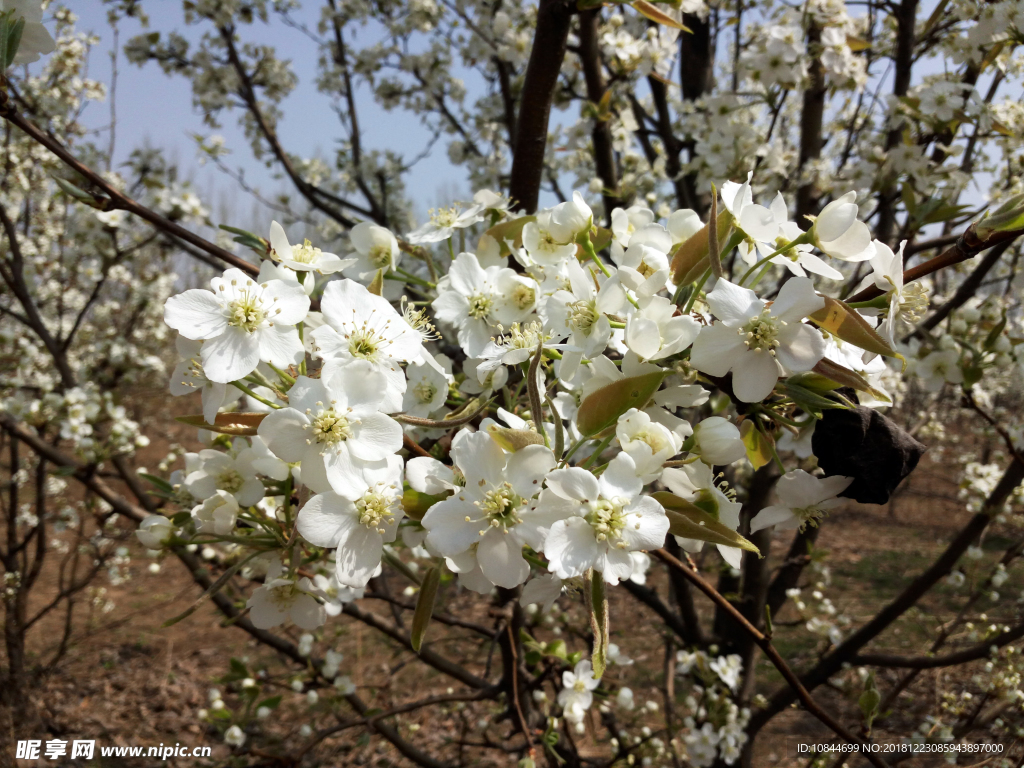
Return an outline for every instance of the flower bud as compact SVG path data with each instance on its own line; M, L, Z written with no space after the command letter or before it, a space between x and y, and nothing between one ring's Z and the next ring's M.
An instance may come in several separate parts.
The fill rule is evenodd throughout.
M746 456L746 449L741 438L739 429L725 418L719 417L710 417L697 424L694 428L693 436L694 444L693 451L699 454L704 462L710 466L730 464Z
M143 520L135 535L143 545L149 549L154 550L161 549L170 539L173 533L173 527L170 520L160 515L152 515Z

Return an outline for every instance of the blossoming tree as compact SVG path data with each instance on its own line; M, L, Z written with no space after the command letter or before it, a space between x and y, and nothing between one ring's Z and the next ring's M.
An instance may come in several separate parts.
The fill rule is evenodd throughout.
M269 676L231 667L239 707L214 706L201 715L238 755L315 765L356 729L381 737L411 764L757 765L758 737L793 703L871 765L893 764L884 723L924 669L964 666L981 671L922 714L915 746L973 756L1023 729L1019 615L976 627L971 611L1005 582L1020 553L1021 426L997 411L1020 400L1018 237L1023 231L1019 42L1024 28L1017 3L805 3L572 3L326 2L316 28L302 27L320 56L318 86L335 108L344 135L332 164L291 154L276 133L281 101L297 84L286 60L244 39L250 24L300 25L293 2L185 2L199 42L157 31L127 43L128 58L188 79L210 125L237 111L256 155L277 166L295 188L257 233L226 223L215 243L203 233L208 214L167 168L140 152L127 175L101 169L111 158L82 140L75 111L102 88L79 77L86 45L69 11L53 7L55 42L35 4L5 2L0 22L0 58L7 67L54 51L38 75L9 69L0 103L8 139L2 205L3 430L10 478L5 523L6 704L21 702L28 681L23 642L35 619L26 608L58 513L96 563L44 610L67 610L103 567L117 569L127 524L146 549L180 559L224 618L292 663L291 686L306 696L309 720L292 736L272 736ZM936 560L868 618L837 617L817 536L844 502L888 503L917 465L951 402L968 409L970 430L997 437L1003 468L987 457L964 468L965 498L974 514ZM359 87L446 137L452 162L465 168L475 193L415 225L400 152L366 150ZM383 706L354 685L332 638L338 622L360 622L433 671L440 691ZM187 398L202 449L172 454L157 473L140 470L132 456L148 439L122 405L136 387L170 370L170 394ZM938 587L961 588L972 579L918 655L874 650L882 635ZM636 708L621 636L642 632L664 646L663 701ZM402 714L425 708L484 722L423 740L398 726ZM817 658L796 668L774 644L795 625L822 643ZM968 564L994 528L1010 542L987 574ZM187 291L167 268L173 256L203 265ZM80 486L72 513L51 510L71 479ZM231 173L218 142L204 137L200 151ZM109 3L113 17L142 14L138 3ZM384 42L353 47L365 27ZM18 489L31 482L36 502L25 505Z

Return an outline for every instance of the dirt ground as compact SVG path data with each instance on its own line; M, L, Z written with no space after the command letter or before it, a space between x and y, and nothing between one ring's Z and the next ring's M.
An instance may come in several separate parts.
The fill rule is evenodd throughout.
M80 610L74 618L73 641L60 665L33 688L32 705L39 714L39 732L18 734L18 739L95 739L98 746L209 745L211 758L170 758L176 765L284 765L272 756L296 753L309 738L299 731L304 722L322 729L354 714L327 691L310 713L305 694L291 690L295 667L225 622L208 602L187 620L163 629L162 622L186 609L201 592L174 556L153 561L132 541L131 579L115 586L99 581L116 610ZM824 524L817 546L827 552L832 584L826 592L841 612L861 624L927 565L970 516L956 498L956 472L926 456L907 489L886 507L848 504ZM370 706L384 709L428 695L464 690L447 678L420 664L399 645L348 617L328 619L327 639L314 647L319 656L330 646L344 654L341 671L353 679L359 696ZM620 720L656 728L663 718L644 709L643 702L662 703L664 645L656 617L622 590L613 590L611 606L613 641L637 663L629 667L611 667L604 681L632 687L638 707ZM418 710L392 719L403 737L427 751L444 747L446 755L454 754L452 744L499 740L508 723L493 722L501 712L477 703ZM244 757L233 757L218 729L198 718L199 709L210 708L209 688L219 688L229 708L239 708L243 698L236 675L231 681L230 657L258 672L263 696L282 695L282 704L271 717L250 727L250 744L260 747ZM808 765L808 755L798 756L797 744L828 741L830 733L805 712L791 710L776 718L760 737L754 765ZM357 727L326 741L307 755L304 765L411 765L384 740ZM959 600L943 585L887 632L871 649L920 653L938 622ZM928 671L903 695L876 735L880 741L899 739L920 724L919 707L933 704L938 676L968 672ZM430 646L461 661L480 675L497 664L493 645L464 630L434 625L429 636ZM790 607L777 617L776 644L794 669L805 669L828 645L798 627ZM581 608L564 596L560 602L573 618L531 628L538 640L564 639L571 650L585 650L585 639L570 627L583 625ZM483 601L448 584L441 594L445 612L489 627L495 623ZM59 638L63 617L54 615L29 633L30 665L49 656ZM819 702L854 728L859 721L855 698L825 686L814 693ZM188 445L191 430L168 420L167 441L143 451L138 464L154 467L172 440ZM100 758L91 761L39 760L37 765L146 766L163 764L154 758ZM412 612L393 611L383 600L365 600L361 604L391 622L398 616L407 628ZM781 683L777 673L763 658L759 661L760 692L768 695ZM56 574L47 573L32 600L39 606L52 597ZM791 534L776 533L771 562L781 562ZM943 758L917 757L903 763L917 768L946 764ZM660 568L653 568L650 582L664 598L668 590ZM398 600L408 583L396 575L385 585ZM1007 540L991 535L983 545L993 558ZM877 682L884 695L896 678L882 671ZM466 763L474 765L513 765L490 758ZM582 754L602 754L582 739ZM296 642L300 633L291 627L284 631ZM9 752L0 743L0 765ZM186 410L179 402L171 404L175 412ZM981 757L958 764L981 764ZM865 765L858 757L846 765ZM596 706L591 723L598 726Z

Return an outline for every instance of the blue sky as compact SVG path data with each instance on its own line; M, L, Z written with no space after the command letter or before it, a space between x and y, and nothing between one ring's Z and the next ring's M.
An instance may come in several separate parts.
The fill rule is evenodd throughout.
M192 105L190 84L184 77L167 77L154 63L141 67L130 64L119 51L115 106L117 114L115 165L124 161L133 149L146 144L163 149L168 159L179 164L184 178L190 179L213 211L213 221L253 227L266 218L259 205L231 179L212 166L199 167L192 134L221 134L234 152L225 158L226 164L244 171L247 181L269 197L280 190L294 191L286 180L275 179L273 171L254 159L237 124L238 113L224 113L220 130L213 131L203 123L201 115ZM278 128L283 143L291 152L306 156L332 157L334 141L343 135L328 98L315 89L316 49L306 35L272 16L268 25L258 21L241 31L244 40L274 45L282 59L290 59L300 83L282 104L284 116ZM428 157L418 163L407 177L408 190L422 218L426 209L456 197L469 197L470 191L462 169L451 165L442 139ZM420 153L430 135L412 116L400 111L388 113L378 107L367 92L358 100L366 148L403 147L410 158ZM102 40L91 52L88 76L110 85L113 33L106 19L106 9L99 0L88 0L74 5L79 29L96 34ZM169 0L144 4L151 24L148 31L132 18L121 22L120 46L142 31L179 32L192 41L199 39L203 26L186 26L179 1ZM109 142L110 102L89 105L83 118L101 147ZM314 29L320 8L313 4L294 13L294 18ZM370 42L371 30L362 29L357 44Z

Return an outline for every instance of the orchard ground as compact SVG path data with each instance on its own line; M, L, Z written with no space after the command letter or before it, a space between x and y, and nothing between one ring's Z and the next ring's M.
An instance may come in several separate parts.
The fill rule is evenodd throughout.
M19 729L16 738L96 739L98 746L212 745L213 759L177 758L178 764L227 765L231 753L218 729L199 719L198 710L210 708L208 689L217 687L231 710L239 703L237 682L223 683L229 657L241 660L250 671L267 670L265 695L282 694L282 705L265 721L281 738L276 747L262 745L241 764L275 765L273 756L295 754L312 738L299 732L305 722L316 730L338 723L329 700L334 689L320 689L320 702L310 709L305 694L291 689L297 667L257 643L240 629L228 627L209 601L187 619L164 629L162 623L188 608L201 592L174 556L152 559L129 533L131 579L114 587L102 576L92 585L106 593L86 593L74 615L71 645L59 667L35 685L32 696L38 717L33 730ZM848 503L824 523L817 546L831 572L830 599L856 625L868 619L934 559L971 515L957 496L957 474L934 447L887 507ZM344 615L329 619L313 653L319 657L329 646L345 655L339 671L350 677L369 706L383 710L426 695L446 693L454 682L415 660L400 644ZM610 707L619 722L643 721L647 701L665 707L666 644L654 615L623 589L611 590L612 639L635 664L610 667L603 683L632 688L636 705L632 712ZM455 753L446 743L499 741L508 723L494 724L504 708L485 702L422 709L391 720L412 743ZM969 590L943 584L897 622L871 649L914 655L926 647L940 620L932 609L954 615ZM792 709L777 717L759 738L754 765L807 766L809 756L797 754L797 744L830 743L833 735L808 714ZM409 765L388 742L353 729L326 740L306 755L303 765ZM937 675L972 675L970 666L956 670L928 670L922 673L873 732L877 742L897 741L920 723L920 712L936 706ZM155 402L167 403L165 413L147 413L152 435L163 435L137 456L137 466L155 467L174 442L198 451L194 429L174 422L173 417L190 411L190 403L146 391L137 393L136 410ZM434 621L426 641L452 658L464 658L469 669L494 678L494 649L488 640ZM793 669L806 669L828 646L827 640L804 630L791 600L775 619L775 643ZM450 582L440 603L449 614L490 627L497 621L486 605ZM64 617L55 611L29 633L29 666L50 655L63 632ZM843 693L823 685L814 697L848 725L860 723L856 693ZM56 594L59 558L47 558L45 585L33 591L30 613ZM408 631L413 612L374 598L360 604L391 622L399 618ZM531 633L540 640L553 641L563 622L557 614L531 616ZM155 758L99 758L94 761L70 761L67 765L162 765ZM411 609L416 599L402 594L412 583L388 570L388 593ZM782 681L768 662L759 657L761 693L770 694ZM791 532L777 532L772 544L772 568L783 562ZM991 535L984 543L986 564L997 559L1009 541ZM652 566L647 581L666 599L669 587L662 567ZM560 633L570 651L588 649L587 640L568 628ZM709 553L696 559L705 575L714 576L721 560ZM577 614L571 625L587 626L580 601L563 597L562 604ZM606 747L587 748L588 736L576 736L583 756L606 757ZM909 766L945 765L944 757L933 755L908 759ZM897 674L881 671L877 682L884 698ZM90 595L117 604L110 614L88 604ZM588 714L588 732L603 727L597 707ZM344 719L354 714L342 700L332 707ZM709 617L711 605L697 597L699 609ZM290 626L286 632L296 643L302 631ZM988 622L1008 622L1014 617L989 615ZM802 585L816 578L807 568Z

